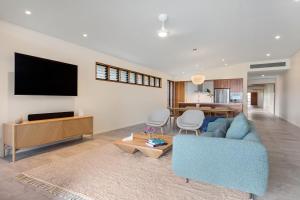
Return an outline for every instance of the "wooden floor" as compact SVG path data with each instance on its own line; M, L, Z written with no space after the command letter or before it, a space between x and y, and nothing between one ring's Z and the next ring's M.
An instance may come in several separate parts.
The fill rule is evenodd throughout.
M251 112L250 117L254 122L260 134L264 144L266 145L269 152L270 168L269 190L264 197L257 199L274 200L293 200L300 199L300 128L299 128L279 119L261 112ZM118 130L95 136L93 140L87 138L83 140L78 140L56 145L18 154L16 159L20 159L15 164L10 163L8 159L0 159L0 200L42 200L55 199L45 192L35 190L30 187L26 187L15 180L15 176L19 173L48 163L56 160L60 160L92 149L97 148L104 144L126 136L133 132L139 131L143 129L142 125L141 125ZM171 130L170 133L175 134L177 130Z

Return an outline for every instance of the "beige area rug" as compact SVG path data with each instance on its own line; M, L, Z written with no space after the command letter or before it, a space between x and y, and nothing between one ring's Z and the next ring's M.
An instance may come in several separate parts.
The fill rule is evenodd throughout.
M85 199L106 200L223 200L235 200L248 199L248 194L192 181L186 184L184 179L174 175L171 169L171 153L164 156L159 159L145 157L140 153L128 154L120 150L112 144L108 144L100 148L92 150L75 156L27 171L17 177L20 182L48 191L55 196L59 196L69 200L81 200Z

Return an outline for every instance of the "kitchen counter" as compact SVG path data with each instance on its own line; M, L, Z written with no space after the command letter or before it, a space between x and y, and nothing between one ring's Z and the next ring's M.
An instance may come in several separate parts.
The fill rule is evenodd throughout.
M196 107L198 105L201 107L209 107L213 108L220 107L228 107L234 110L236 112L234 113L239 113L243 111L243 103L232 103L234 102L226 104L222 103L200 103L184 102L179 102L179 106L180 108L189 107L189 106L192 107Z

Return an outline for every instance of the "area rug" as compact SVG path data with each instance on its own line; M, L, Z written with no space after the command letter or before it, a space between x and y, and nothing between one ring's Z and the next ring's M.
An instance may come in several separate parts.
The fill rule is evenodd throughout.
M174 175L171 169L171 152L159 159L148 158L138 152L134 154L128 154L115 147L112 143L105 146L86 152L43 166L27 171L17 176L18 180L23 183L47 191L53 195L69 200L88 200L92 199L99 200L223 200L235 200L248 199L248 194L215 186L192 181L186 184L184 179Z

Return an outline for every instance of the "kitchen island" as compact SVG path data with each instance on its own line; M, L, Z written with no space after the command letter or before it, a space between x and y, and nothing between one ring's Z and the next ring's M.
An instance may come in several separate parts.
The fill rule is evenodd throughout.
M233 110L235 115L241 112L243 112L243 104L241 103L227 103L229 104L221 103L201 103L183 102L179 102L179 108L192 107L202 107L219 108L225 108L223 107L229 108Z

